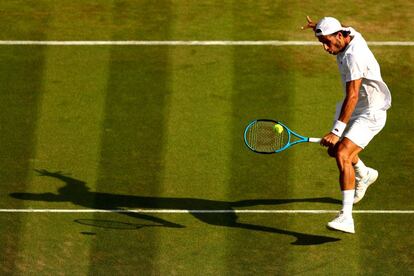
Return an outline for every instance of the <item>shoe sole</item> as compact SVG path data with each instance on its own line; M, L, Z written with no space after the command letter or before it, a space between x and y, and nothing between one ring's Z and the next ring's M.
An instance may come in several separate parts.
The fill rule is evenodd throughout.
M365 192L362 197L359 198L355 197L354 200L353 204L355 204L359 202L363 199L365 195L367 190L368 190L369 186L373 184L378 178L379 174L378 171L375 170L376 174L371 181L367 184L367 188L366 188Z
M334 227L328 224L326 227L330 230L338 231L350 234L355 234L355 230L354 229L350 230L345 229L337 227Z

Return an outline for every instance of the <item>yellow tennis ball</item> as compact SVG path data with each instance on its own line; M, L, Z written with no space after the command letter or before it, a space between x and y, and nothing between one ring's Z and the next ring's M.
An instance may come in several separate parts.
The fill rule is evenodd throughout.
M279 134L280 134L282 133L284 129L282 128L284 127L279 124L275 124L274 127L273 126L275 132Z

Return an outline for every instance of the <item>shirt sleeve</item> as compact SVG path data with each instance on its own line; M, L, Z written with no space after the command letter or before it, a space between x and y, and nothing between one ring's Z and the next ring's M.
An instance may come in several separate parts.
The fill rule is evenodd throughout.
M344 65L345 81L347 82L360 79L364 77L366 69L365 60L362 56L350 55L346 55L345 58L345 67Z

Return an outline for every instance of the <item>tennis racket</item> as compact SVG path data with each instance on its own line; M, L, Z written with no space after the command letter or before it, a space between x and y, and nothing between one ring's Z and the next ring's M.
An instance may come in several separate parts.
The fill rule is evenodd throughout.
M258 119L249 123L245 129L244 134L244 141L247 147L254 152L266 154L277 153L287 149L290 147L299 143L308 142L317 143L321 142L321 138L313 138L302 136L291 130L287 126L280 122L268 119Z

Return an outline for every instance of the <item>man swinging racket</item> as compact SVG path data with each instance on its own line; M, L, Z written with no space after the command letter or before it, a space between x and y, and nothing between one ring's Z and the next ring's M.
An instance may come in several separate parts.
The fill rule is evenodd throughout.
M361 34L350 27L344 27L337 19L330 17L324 17L316 24L307 16L307 24L302 29L309 28L314 31L315 35L329 54L335 55L343 84L344 98L338 105L332 130L322 138L321 145L328 147L328 154L336 159L340 175L340 186L343 198L343 206L336 218L327 224L328 228L350 233L355 233L354 222L352 216L353 204L358 202L363 198L368 187L375 182L379 173L374 169L366 167L358 155L381 130L384 126L386 121L386 111L391 105L391 95L389 89L382 79L378 63Z

